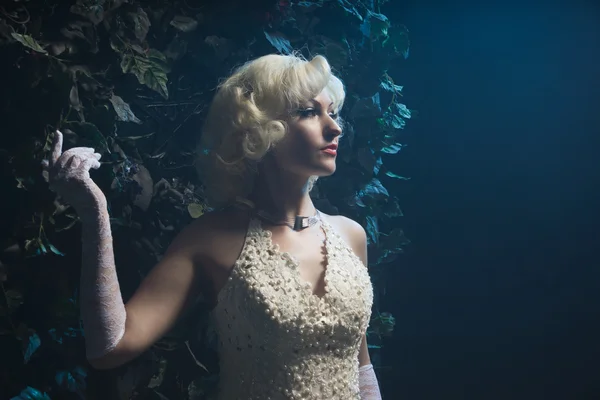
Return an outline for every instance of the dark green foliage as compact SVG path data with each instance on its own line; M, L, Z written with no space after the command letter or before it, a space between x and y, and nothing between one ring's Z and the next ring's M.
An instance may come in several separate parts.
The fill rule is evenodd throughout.
M377 299L384 291L385 270L408 242L395 218L403 216L396 195L384 185L391 181L407 179L391 171L384 162L402 150L402 129L412 113L401 101L402 89L387 73L390 64L407 57L409 45L406 27L393 23L379 11L379 2L344 0L250 2L223 0L212 3L197 1L78 0L69 2L49 1L12 2L0 8L0 109L3 133L0 148L0 187L5 202L0 250L0 398L31 399L209 399L218 377L214 335L209 328L207 307L200 298L195 309L145 355L114 371L91 371L85 360L82 332L78 317L78 284L80 265L80 238L78 218L73 210L50 192L41 174L40 161L47 156L53 130L60 129L65 135L65 148L90 145L103 154L103 167L91 175L109 198L119 277L126 301L181 228L206 211L201 183L194 172L194 149L201 123L219 78L227 76L236 65L271 52L288 53L297 48L306 56L324 54L347 86L348 95L344 112L345 132L337 174L319 181L312 196L323 211L344 214L362 223L368 235L371 268ZM381 347L380 337L391 334L395 321L389 313L379 311L377 300L368 337L374 353Z

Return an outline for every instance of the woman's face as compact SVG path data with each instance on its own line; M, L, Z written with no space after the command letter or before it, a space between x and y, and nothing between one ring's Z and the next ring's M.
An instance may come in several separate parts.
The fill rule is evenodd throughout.
M327 176L333 174L336 168L337 145L342 132L341 128L337 121L337 116L331 98L323 92L314 99L308 101L297 110L293 111L291 117L288 121L289 130L285 136L273 149L273 155L279 168L301 176Z

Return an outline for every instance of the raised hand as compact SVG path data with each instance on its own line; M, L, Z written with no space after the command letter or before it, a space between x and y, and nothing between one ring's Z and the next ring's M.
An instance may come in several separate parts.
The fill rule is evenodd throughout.
M92 168L96 169L100 167L100 161L101 155L95 152L93 148L79 147L70 149L62 153L63 137L62 132L56 131L55 133L51 155L49 160L43 160L42 165L48 176L48 180L50 189L58 194L63 198L79 212L83 211L88 206L95 204L99 201L105 201L104 195L100 189L93 181L90 176L89 171Z
M126 312L120 292L115 266L110 221L106 206L106 197L90 177L89 170L100 167L100 154L94 152L94 149L81 147L70 149L62 153L63 135L56 130L50 158L41 163L47 175L50 188L75 208L81 221L82 259L82 267L80 279L80 309L85 333L86 353L89 359L99 358L111 351L119 342L125 333Z

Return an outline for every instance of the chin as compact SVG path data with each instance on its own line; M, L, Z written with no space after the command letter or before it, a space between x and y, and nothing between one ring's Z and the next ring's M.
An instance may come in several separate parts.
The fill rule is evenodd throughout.
M321 177L326 177L334 174L336 170L336 166L335 161L334 163L327 165L322 165L313 175Z
M334 174L337 168L335 159L331 159L327 160L319 159L321 160L312 160L312 162L306 164L302 167L295 170L297 174L308 177L313 176L322 177L326 177Z

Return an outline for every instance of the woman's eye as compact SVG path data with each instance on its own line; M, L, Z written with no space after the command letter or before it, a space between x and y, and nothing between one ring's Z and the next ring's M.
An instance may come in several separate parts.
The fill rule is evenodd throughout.
M315 109L303 109L298 111L299 115L304 118L318 116L319 114L319 110ZM332 119L337 120L339 116L340 115L336 112L337 113L330 113L329 115Z
M304 110L299 110L299 115L302 117L309 117L316 116L317 114L317 110L315 109L302 109Z

